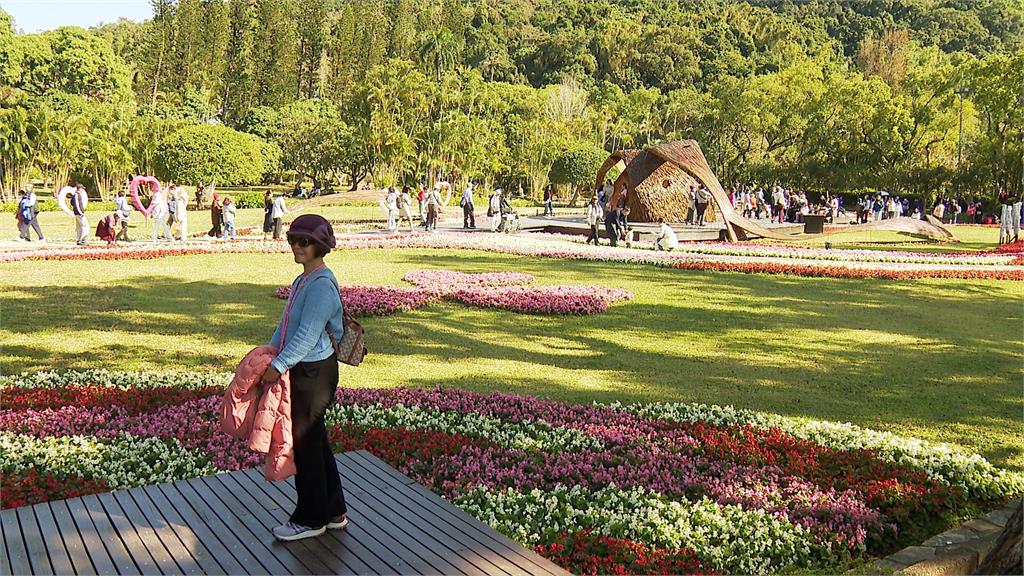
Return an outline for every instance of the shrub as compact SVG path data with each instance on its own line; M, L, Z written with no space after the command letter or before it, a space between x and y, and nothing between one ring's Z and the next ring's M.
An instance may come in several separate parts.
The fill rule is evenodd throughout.
M266 174L276 168L276 159L272 147L257 136L239 132L223 126L198 125L183 128L171 134L160 143L156 156L156 171L159 178L178 182L199 183L214 183L224 185L247 185L261 182ZM274 168L268 167L268 160L275 163Z

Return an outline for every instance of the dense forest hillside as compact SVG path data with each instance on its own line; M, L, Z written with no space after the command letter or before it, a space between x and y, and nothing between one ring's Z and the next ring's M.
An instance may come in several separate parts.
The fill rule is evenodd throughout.
M7 191L32 174L61 179L71 173L87 176L101 191L129 172L154 172L181 179L251 180L255 172L272 179L287 169L325 182L369 178L381 184L450 171L489 182L525 182L531 190L543 186L558 155L599 156L598 152L680 138L697 138L723 180L780 181L814 190L854 190L877 187L927 194L956 189L991 196L999 185L1020 189L1024 96L1024 5L1015 0L749 0L745 2L637 0L153 0L154 18L145 22L120 21L88 30L65 28L41 34L16 34L16 23L0 13L0 115L6 116L0 178ZM196 170L173 174L188 125L216 123L258 136L263 170ZM198 138L231 138L228 133L203 129Z

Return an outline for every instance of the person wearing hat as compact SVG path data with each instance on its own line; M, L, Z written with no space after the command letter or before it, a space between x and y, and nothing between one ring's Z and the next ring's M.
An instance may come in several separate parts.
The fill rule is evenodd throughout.
M291 541L320 535L329 529L344 529L348 523L346 502L340 478L330 446L324 419L326 411L335 397L339 376L338 362L331 338L340 341L344 333L343 315L337 280L332 272L324 263L324 257L336 244L332 225L320 215L306 214L296 218L286 233L295 262L302 265L303 271L292 284L289 299L279 324L269 344L280 350L262 377L262 384L267 387L276 383L284 372L290 373L293 451L296 469L295 482L298 502L288 522L271 530L278 540Z

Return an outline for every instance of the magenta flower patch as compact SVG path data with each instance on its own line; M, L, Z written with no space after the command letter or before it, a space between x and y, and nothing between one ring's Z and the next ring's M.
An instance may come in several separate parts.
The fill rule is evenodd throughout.
M440 298L478 307L504 309L522 313L554 315L586 315L604 312L610 304L632 298L632 293L624 290L593 285L575 286L562 285L546 286L531 286L536 278L527 274L508 272L471 274L445 270L411 271L402 278L415 285L415 288L380 286L345 285L340 287L342 301L348 312L356 316L392 314L399 311L416 309ZM290 286L276 288L275 296L286 300L290 294Z

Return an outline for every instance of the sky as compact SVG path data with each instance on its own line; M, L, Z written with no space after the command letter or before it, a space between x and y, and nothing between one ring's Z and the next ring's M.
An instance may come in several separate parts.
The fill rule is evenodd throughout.
M49 30L62 26L74 25L85 28L105 22L115 22L121 17L139 21L150 18L152 14L152 8L149 0L0 0L0 8L12 15L15 21L15 29L20 32L31 33Z

